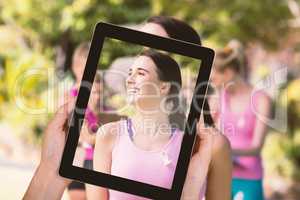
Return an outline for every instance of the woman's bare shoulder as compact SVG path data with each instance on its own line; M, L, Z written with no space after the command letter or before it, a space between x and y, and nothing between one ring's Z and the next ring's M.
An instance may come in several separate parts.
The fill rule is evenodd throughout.
M216 128L215 131L213 141L213 153L214 155L218 155L231 154L231 148L230 143L227 137L219 131Z

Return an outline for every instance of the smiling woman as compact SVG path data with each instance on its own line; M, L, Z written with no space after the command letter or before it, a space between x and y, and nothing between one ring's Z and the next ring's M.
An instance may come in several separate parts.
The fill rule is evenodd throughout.
M137 56L129 71L126 81L127 95L127 100L135 109L135 114L128 119L106 124L98 130L94 158L94 170L145 183L170 189L172 185L173 180L183 136L183 132L179 129L177 124L172 122L171 114L175 113L179 100L179 94L181 86L181 75L179 66L176 61L167 55L153 50L146 50ZM103 189L99 190L100 199L119 199L144 199L144 198L112 190Z
M149 113L157 112L159 110L166 111L166 114L168 114L172 126L178 127L182 127L182 125L177 124L177 122L171 119L172 115L179 114L175 112L179 106L179 94L181 87L182 82L181 78L181 74L179 66L175 60L168 56L164 54L151 50L148 50L141 53L140 55L135 61L132 66L129 70L129 74L126 81L126 85L128 93L128 98L131 103L135 103L136 108L139 109L140 112ZM184 122L184 116L181 120L181 122Z
M127 100L134 108L134 114L124 120L108 123L100 127L97 134L94 156L94 170L100 172L168 189L171 189L173 181L183 137L183 132L179 127L178 120L174 120L173 116L178 117L177 113L179 105L179 96L182 84L180 67L176 61L168 55L151 49L148 49L139 54L129 69L126 80ZM191 160L185 185L189 189L184 189L183 196L187 199L203 199L207 190L207 199L220 199L220 196L216 194L215 190L218 189L222 194L222 199L229 199L230 189L230 156L228 143L225 138L215 130L212 130L211 134L204 134L208 131L197 126L197 133L200 138L200 145ZM144 200L146 198L110 189L97 187L91 187L91 199L115 200L119 199L136 200ZM183 117L179 122L186 123ZM222 162L222 171L219 167ZM207 180L208 170L210 176Z

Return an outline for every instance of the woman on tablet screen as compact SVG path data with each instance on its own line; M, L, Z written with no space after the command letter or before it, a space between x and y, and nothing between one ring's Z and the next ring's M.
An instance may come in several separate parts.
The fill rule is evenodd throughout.
M98 129L96 141L94 159L94 170L113 175L170 189L173 181L175 170L183 136L183 132L178 128L182 125L173 122L173 117L177 114L181 84L181 75L179 66L170 56L153 50L145 50L138 56L129 70L126 82L127 94L128 102L134 106L135 110L135 114L128 119L106 124ZM103 188L97 188L94 192L98 199L108 199L112 200L117 199L146 199L137 196L112 190L108 190ZM199 196L195 199L203 199L206 185L205 182L206 173L194 170L195 176L203 175L201 187L197 188L199 191ZM231 189L227 186L223 186L224 189L220 188L222 192L229 193L225 188ZM230 185L229 181L225 181L222 183ZM209 167L207 162L202 165ZM231 177L230 175L223 174L223 176ZM219 180L222 181L224 178L220 176ZM205 168L199 170L206 171ZM218 185L215 185L216 189L218 189ZM212 143L212 152L214 147ZM201 159L205 160L205 156Z

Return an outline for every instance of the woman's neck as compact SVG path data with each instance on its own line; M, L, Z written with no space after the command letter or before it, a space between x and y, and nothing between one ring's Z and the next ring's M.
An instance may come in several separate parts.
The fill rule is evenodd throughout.
M148 113L136 112L134 116L132 118L141 123L144 121L153 122L151 123L160 124L169 124L169 121L168 114L167 114L163 112Z
M136 128L144 130L148 130L149 129L151 131L145 131L148 132L153 132L153 131L157 133L160 132L165 132L170 129L170 125L168 116L167 114L163 112L149 113L144 114L146 113L137 112L132 118L133 123L135 127Z
M244 91L248 88L248 84L240 77L237 77L237 78L233 80L231 84L226 89L226 91L232 94L242 93Z

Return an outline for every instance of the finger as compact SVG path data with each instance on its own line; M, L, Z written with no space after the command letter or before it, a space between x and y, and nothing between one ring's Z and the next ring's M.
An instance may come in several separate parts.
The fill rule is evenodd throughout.
M204 129L203 129L199 132L201 132L199 135L200 141L200 145L203 145L209 148L211 148L213 144L214 138L215 135L219 133L214 129L215 128L209 127Z
M80 147L77 147L76 150L73 162L73 166L74 165L78 167L83 167L83 165L85 157L85 152L84 148Z
M205 124L203 115L201 115L199 119L198 124L200 127L201 128L205 128Z
M71 100L65 104L58 109L52 121L54 123L58 125L58 126L62 126L65 122L65 120L67 120L69 113L74 109L75 101L76 100Z
M197 124L197 134L200 136L208 132L207 131L207 130L209 127L205 125L203 116L200 116L200 118Z

